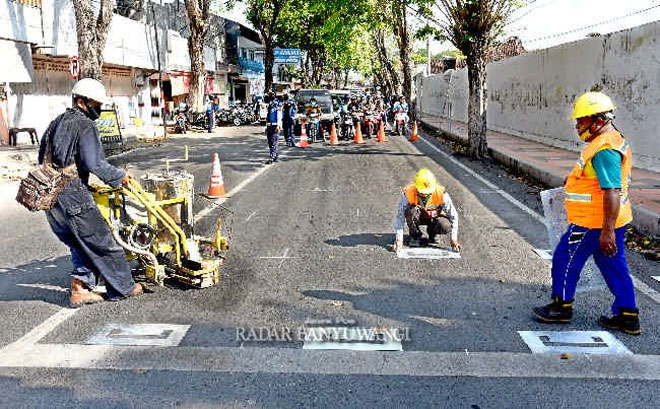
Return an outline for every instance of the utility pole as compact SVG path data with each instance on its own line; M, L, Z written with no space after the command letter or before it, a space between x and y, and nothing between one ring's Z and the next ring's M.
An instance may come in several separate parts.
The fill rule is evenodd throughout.
M167 135L167 132L165 114L164 96L162 78L162 73L160 59L160 49L159 45L157 24L156 19L153 1L151 1L151 5L152 17L154 26L156 49L157 62L158 74L158 80L160 96L160 101L161 99L163 105L161 109L161 115L163 123L164 139Z

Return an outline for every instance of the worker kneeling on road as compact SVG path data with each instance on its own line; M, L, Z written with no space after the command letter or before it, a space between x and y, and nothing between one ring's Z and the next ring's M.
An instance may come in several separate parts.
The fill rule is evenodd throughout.
M569 225L568 230L562 237L553 254L552 271L552 293L553 303L533 309L538 321L554 323L568 323L572 318L572 307L580 274L588 258L592 256L615 298L612 308L613 317L600 316L599 322L603 327L635 335L641 334L632 278L627 266L624 241L626 225L632 221L632 212L628 189L631 178L632 156L627 142L614 126L612 110L616 109L609 97L599 92L588 92L579 97L576 101L571 119L576 119L576 129L580 139L588 143L565 183L565 203Z
M438 184L433 174L427 168L423 168L415 175L413 184L406 186L403 190L395 222L395 237L394 248L395 252L403 247L403 231L404 217L410 233L409 246L419 246L422 236L421 225L427 225L428 242L435 242L437 235L450 233L450 243L453 251L461 251L461 246L458 241L458 215L450 197L443 187Z
M73 267L70 302L73 307L105 300L102 296L91 291L96 284L98 274L105 278L108 300L117 300L142 293L142 286L134 282L124 251L114 239L92 196L88 183L90 173L96 175L104 182L114 187L128 183L129 175L123 170L110 165L105 158L95 122L99 118L102 104L106 99L105 87L98 81L88 77L76 83L72 90L73 98L73 108L68 109L51 123L45 133L40 146L39 163L43 163L46 153L46 147L50 145L52 161L55 165L63 168L75 163L79 175L59 194L55 207L45 212L53 233L71 250Z

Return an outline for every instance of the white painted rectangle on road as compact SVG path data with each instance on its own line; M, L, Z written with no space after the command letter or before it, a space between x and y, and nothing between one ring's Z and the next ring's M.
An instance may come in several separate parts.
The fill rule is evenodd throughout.
M86 344L95 345L122 345L145 346L174 346L178 345L186 334L190 327L189 325L157 324L107 324L87 341Z
M563 353L582 354L633 354L630 350L610 333L606 331L518 331L519 335L528 346L532 353L547 354L559 354Z
M552 254L552 250L540 249L534 248L533 250L541 259L546 260L552 260L553 256Z
M660 282L660 276L651 276L653 279L659 282Z
M416 247L412 248L408 247L404 247L397 252L397 257L403 259L461 259L460 253L445 249L429 247Z
M303 345L303 349L314 350L345 350L368 351L403 351L401 341L404 336L401 331L395 328L372 328L350 327L312 327L305 330L305 341Z

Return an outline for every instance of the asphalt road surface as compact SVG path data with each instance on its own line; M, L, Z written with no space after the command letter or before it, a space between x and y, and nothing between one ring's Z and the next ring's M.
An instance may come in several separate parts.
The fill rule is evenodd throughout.
M603 285L578 292L573 323L558 327L534 322L530 308L548 302L550 263L534 254L533 248L548 248L545 228L538 213L538 189L509 177L498 167L457 157L427 134L416 145L393 135L383 144L368 140L361 146L343 142L337 147L314 145L305 150L282 147L281 161L266 166L267 147L262 127L240 127L175 137L158 147L138 150L112 158L116 165L128 165L134 175L163 170L168 159L170 168L193 172L197 191L207 190L213 152L219 153L225 185L232 196L222 203L232 214L200 200L195 203L198 233L210 233L220 215L231 225L231 246L219 286L197 291L169 285L142 296L116 303L101 303L74 310L67 308L70 260L67 250L50 231L42 213L27 213L12 201L16 185L1 184L0 325L0 407L363 407L384 406L470 408L590 408L659 407L660 361L658 294L658 264L629 253L629 264L638 281L637 292L644 334L639 337L613 334L631 353L622 355L576 354L565 356L532 353L517 331L599 331L597 316L608 313L612 297ZM461 259L397 259L391 251L393 220L402 187L424 166L431 168L459 208ZM259 340L237 337L253 329L298 329L313 322L406 329L410 337L402 342L403 351L307 350L300 338ZM174 346L123 346L89 345L89 339L108 324L166 324L184 326L183 338ZM182 161L184 144L190 147L189 162ZM438 245L448 247L448 237Z

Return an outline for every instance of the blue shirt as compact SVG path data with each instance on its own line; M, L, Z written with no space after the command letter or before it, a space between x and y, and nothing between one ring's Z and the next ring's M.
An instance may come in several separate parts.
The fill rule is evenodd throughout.
M622 159L621 155L618 151L611 149L605 149L598 152L592 159L592 164L596 173L601 189L616 188L621 188Z
M274 101L269 104L268 109L268 123L272 125L277 125L278 119L278 105L277 101Z

